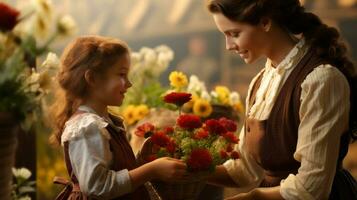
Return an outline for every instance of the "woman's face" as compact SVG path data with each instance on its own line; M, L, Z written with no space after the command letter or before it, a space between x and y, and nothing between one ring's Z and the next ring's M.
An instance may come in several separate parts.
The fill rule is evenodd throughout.
M251 63L255 61L263 55L265 55L266 47L266 42L268 38L264 26L261 24L255 25L251 25L247 23L235 22L237 21L232 21L220 13L214 13L213 16L216 25L219 30L225 35L226 43L226 49L232 51L240 55L241 58L247 63Z

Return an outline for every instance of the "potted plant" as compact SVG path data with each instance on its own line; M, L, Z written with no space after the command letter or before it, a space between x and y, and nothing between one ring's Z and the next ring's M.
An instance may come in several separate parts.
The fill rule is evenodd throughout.
M33 16L39 21L40 11L42 18L49 18L44 13L48 13L50 8L49 1L38 1L37 7L27 12L23 13L16 9L4 3L0 2L0 97L0 157L2 158L0 162L0 179L3 186L0 189L0 196L4 199L10 199L12 184L11 168L13 167L17 136L17 130L22 129L27 130L37 121L41 119L42 105L42 100L45 95L49 93L51 82L51 74L58 64L58 60L55 54L49 54L46 61L41 65L37 67L36 62L38 57L48 52L49 46L57 37L70 34L74 28L74 24L67 18L59 17L54 24L56 25L55 31L41 44L37 43L35 36L30 31L24 31L25 27L33 29Z

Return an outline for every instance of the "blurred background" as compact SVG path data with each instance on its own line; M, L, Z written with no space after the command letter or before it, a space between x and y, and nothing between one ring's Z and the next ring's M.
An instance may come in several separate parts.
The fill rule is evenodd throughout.
M154 47L164 43L172 48L175 54L167 72L162 75L161 82L167 83L168 72L177 69L182 71L189 75L195 74L210 87L220 84L228 86L231 90L238 91L244 101L248 85L253 76L264 66L264 59L247 66L238 56L226 51L224 37L216 28L210 14L206 11L203 0L74 0L53 0L52 5L57 12L70 14L76 22L77 32L73 36L56 41L51 50L60 55L65 45L77 35L96 34L115 37L125 40L134 51L138 51L142 46ZM37 181L37 192L32 196L42 200L53 199L61 187L52 185L52 179L55 175L66 176L65 166L63 162L61 149L51 148L48 143L48 137L50 133L50 129L43 128L41 133L22 135L19 141L18 157L16 161L16 167L29 167ZM344 39L348 43L351 56L355 62L357 58L357 0L304 0L303 3L308 11L312 11L321 17L324 22L339 29ZM357 146L352 144L344 165L357 177ZM26 6L30 0L11 0L5 2L16 7ZM231 191L227 190L225 195L229 195Z

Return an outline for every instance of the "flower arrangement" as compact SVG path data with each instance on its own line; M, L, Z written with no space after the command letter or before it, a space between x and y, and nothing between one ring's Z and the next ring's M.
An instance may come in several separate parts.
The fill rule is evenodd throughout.
M237 124L233 121L226 118L214 119L209 119L203 122L200 117L194 114L180 114L176 121L176 125L162 128L156 127L150 123L145 123L137 127L135 134L140 137L150 137L151 141L153 145L150 153L145 157L146 161L151 161L156 158L166 156L184 160L185 161L190 172L198 172L213 171L216 165L222 164L222 163L231 158L235 159L239 158L239 153L233 150L233 145L238 144L238 139L235 134L237 130ZM164 101L167 103L171 103L177 105L181 110L181 106L185 103L191 100L191 93L173 92L164 96Z
M55 54L49 53L46 60L41 66L36 64L38 57L49 51L49 46L56 38L71 35L75 29L75 24L72 18L68 16L59 16L57 19L53 20L52 6L51 1L44 0L32 1L28 5L24 5L24 9L20 11L4 3L0 2L0 97L0 112L12 113L17 120L23 122L23 128L27 128L31 125L33 121L37 121L36 114L39 114L41 109L41 98L50 91L52 81L50 77L54 74L59 62ZM42 34L50 32L50 24L55 24L54 30L46 37ZM30 120L31 122L25 121Z
M214 106L223 106L228 108L232 108L233 111L237 113L244 113L244 108L240 96L237 92L231 92L227 87L219 85L214 88L214 90L209 93L206 88L205 83L199 80L197 76L194 75L190 76L189 81L185 74L177 71L170 72L169 78L171 87L172 87L170 91L187 92L192 94L191 100L183 105L183 111L187 113L193 113L203 118L206 118L210 116L214 110ZM238 121L238 115L236 115L237 119Z

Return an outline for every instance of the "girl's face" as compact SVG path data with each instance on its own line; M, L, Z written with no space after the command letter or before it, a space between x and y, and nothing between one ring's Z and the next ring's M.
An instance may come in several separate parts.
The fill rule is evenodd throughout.
M262 24L254 25L254 26L247 23L243 23L234 21L232 21L220 13L214 13L213 16L216 25L219 30L225 35L226 43L226 49L232 51L240 55L241 58L247 63L251 63L255 61L260 57L265 54L264 52L266 48L266 42L268 38L264 27Z
M131 87L132 85L128 79L128 75L130 66L130 59L129 54L125 54L119 58L117 62L112 66L108 68L103 76L96 76L96 82L93 86L93 92L94 98L102 104L111 106L117 106L121 105L124 98L124 94L126 93L127 89Z

